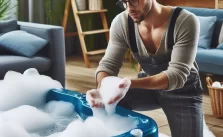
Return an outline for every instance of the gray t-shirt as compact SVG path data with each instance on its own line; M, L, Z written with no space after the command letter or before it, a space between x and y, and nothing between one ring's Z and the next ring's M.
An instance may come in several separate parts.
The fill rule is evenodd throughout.
M168 90L171 90L183 87L187 79L187 77L192 71L197 72L198 68L195 61L197 50L198 38L199 40L200 26L199 21L194 14L186 10L182 10L177 19L174 30L174 44L171 56L171 60L167 69L163 71L167 76L169 81L169 85ZM96 71L96 75L102 71L106 72L110 75L117 76L123 63L124 56L130 46L129 36L128 31L128 15L127 11L123 11L123 12L117 15L112 22L110 29L110 38L106 52L104 56L100 62L98 67ZM170 21L172 16L170 16L169 21L161 39L160 45L155 54L148 53L141 39L140 35L138 31L137 25L135 22L135 27L136 41L138 49L138 54L143 57L158 56L168 51L167 35ZM172 7L172 14L176 7Z

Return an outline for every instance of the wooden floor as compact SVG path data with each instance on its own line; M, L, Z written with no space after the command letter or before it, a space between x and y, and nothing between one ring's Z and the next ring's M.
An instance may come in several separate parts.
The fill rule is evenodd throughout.
M95 81L94 76L95 72L99 59L98 57L91 57L91 68L86 68L83 59L79 57L69 57L68 59L67 57L66 70L66 88L72 90L79 91L85 93L87 90L95 88ZM220 119L213 117L210 103L210 99L208 94L204 94L203 97L203 107L205 119L207 124L210 129L216 136L217 137L223 137L223 119ZM158 108L158 110L143 112L138 112L153 118L157 123L159 128L159 132L169 135L170 135L170 132L167 120L162 110ZM120 72L119 76L122 77L127 77L125 76L132 78L136 77L137 75L136 69L127 61L126 61L123 66ZM223 77L222 80L223 82Z

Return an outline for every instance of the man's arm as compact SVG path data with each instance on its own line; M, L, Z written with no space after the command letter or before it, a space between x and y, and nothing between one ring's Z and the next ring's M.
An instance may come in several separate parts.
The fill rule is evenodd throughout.
M171 60L168 67L166 71L163 71L167 76L169 80L168 89L166 90L172 90L180 88L182 88L187 80L188 75L189 75L195 61L197 51L197 47L199 38L200 26L199 21L195 15L185 12L183 13L184 14L179 16L179 20L176 22L175 29L175 44L173 48L171 56Z
M151 89L161 89L165 90L168 89L168 78L166 74L162 72L162 73L152 76L150 76L142 78L133 79L131 80L131 84L130 88L136 88Z
M95 75L96 80L97 84L97 88L99 88L102 79L107 76L117 76L123 64L124 57L128 48L128 44L126 39L127 37L125 32L127 27L126 27L123 22L125 15L124 17L124 12L117 15L113 20L110 29L110 36L107 48L105 54L101 60L100 59L99 65L96 70Z
M102 79L110 75L106 72L105 72L102 71L98 73L96 77L97 86L96 84L98 90L99 87L100 89Z

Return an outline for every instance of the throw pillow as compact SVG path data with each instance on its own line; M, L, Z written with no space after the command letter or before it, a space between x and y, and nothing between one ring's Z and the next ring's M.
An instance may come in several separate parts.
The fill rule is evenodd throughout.
M5 33L12 31L17 30L18 26L17 24L17 20L2 20L4 21L0 21L0 36Z
M222 41L223 43L223 34L222 36L223 29L222 31L223 27L222 29L223 20L221 19L219 20L217 20L215 24L214 30L212 38L212 41L211 48L216 48Z
M217 49L222 49L223 51L223 43L220 43L217 47Z
M214 29L215 21L216 23L217 17L215 16L197 16L199 21L200 21L200 34L199 38L198 47L202 48L207 49L211 47L212 37Z
M45 46L47 45L48 41L39 37L21 30L16 30L18 31L13 31L6 33L0 37L0 48L6 49L7 50L17 55L19 55L27 57L31 57L34 55Z

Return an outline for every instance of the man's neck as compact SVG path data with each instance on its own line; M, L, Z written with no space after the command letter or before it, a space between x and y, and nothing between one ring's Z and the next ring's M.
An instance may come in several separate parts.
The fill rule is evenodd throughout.
M167 22L170 14L171 8L166 6L160 5L159 3L155 2L153 2L152 5L151 9L147 15L146 16L144 20L139 24L140 26L143 25L144 27L151 28L155 28L160 26L164 23Z

